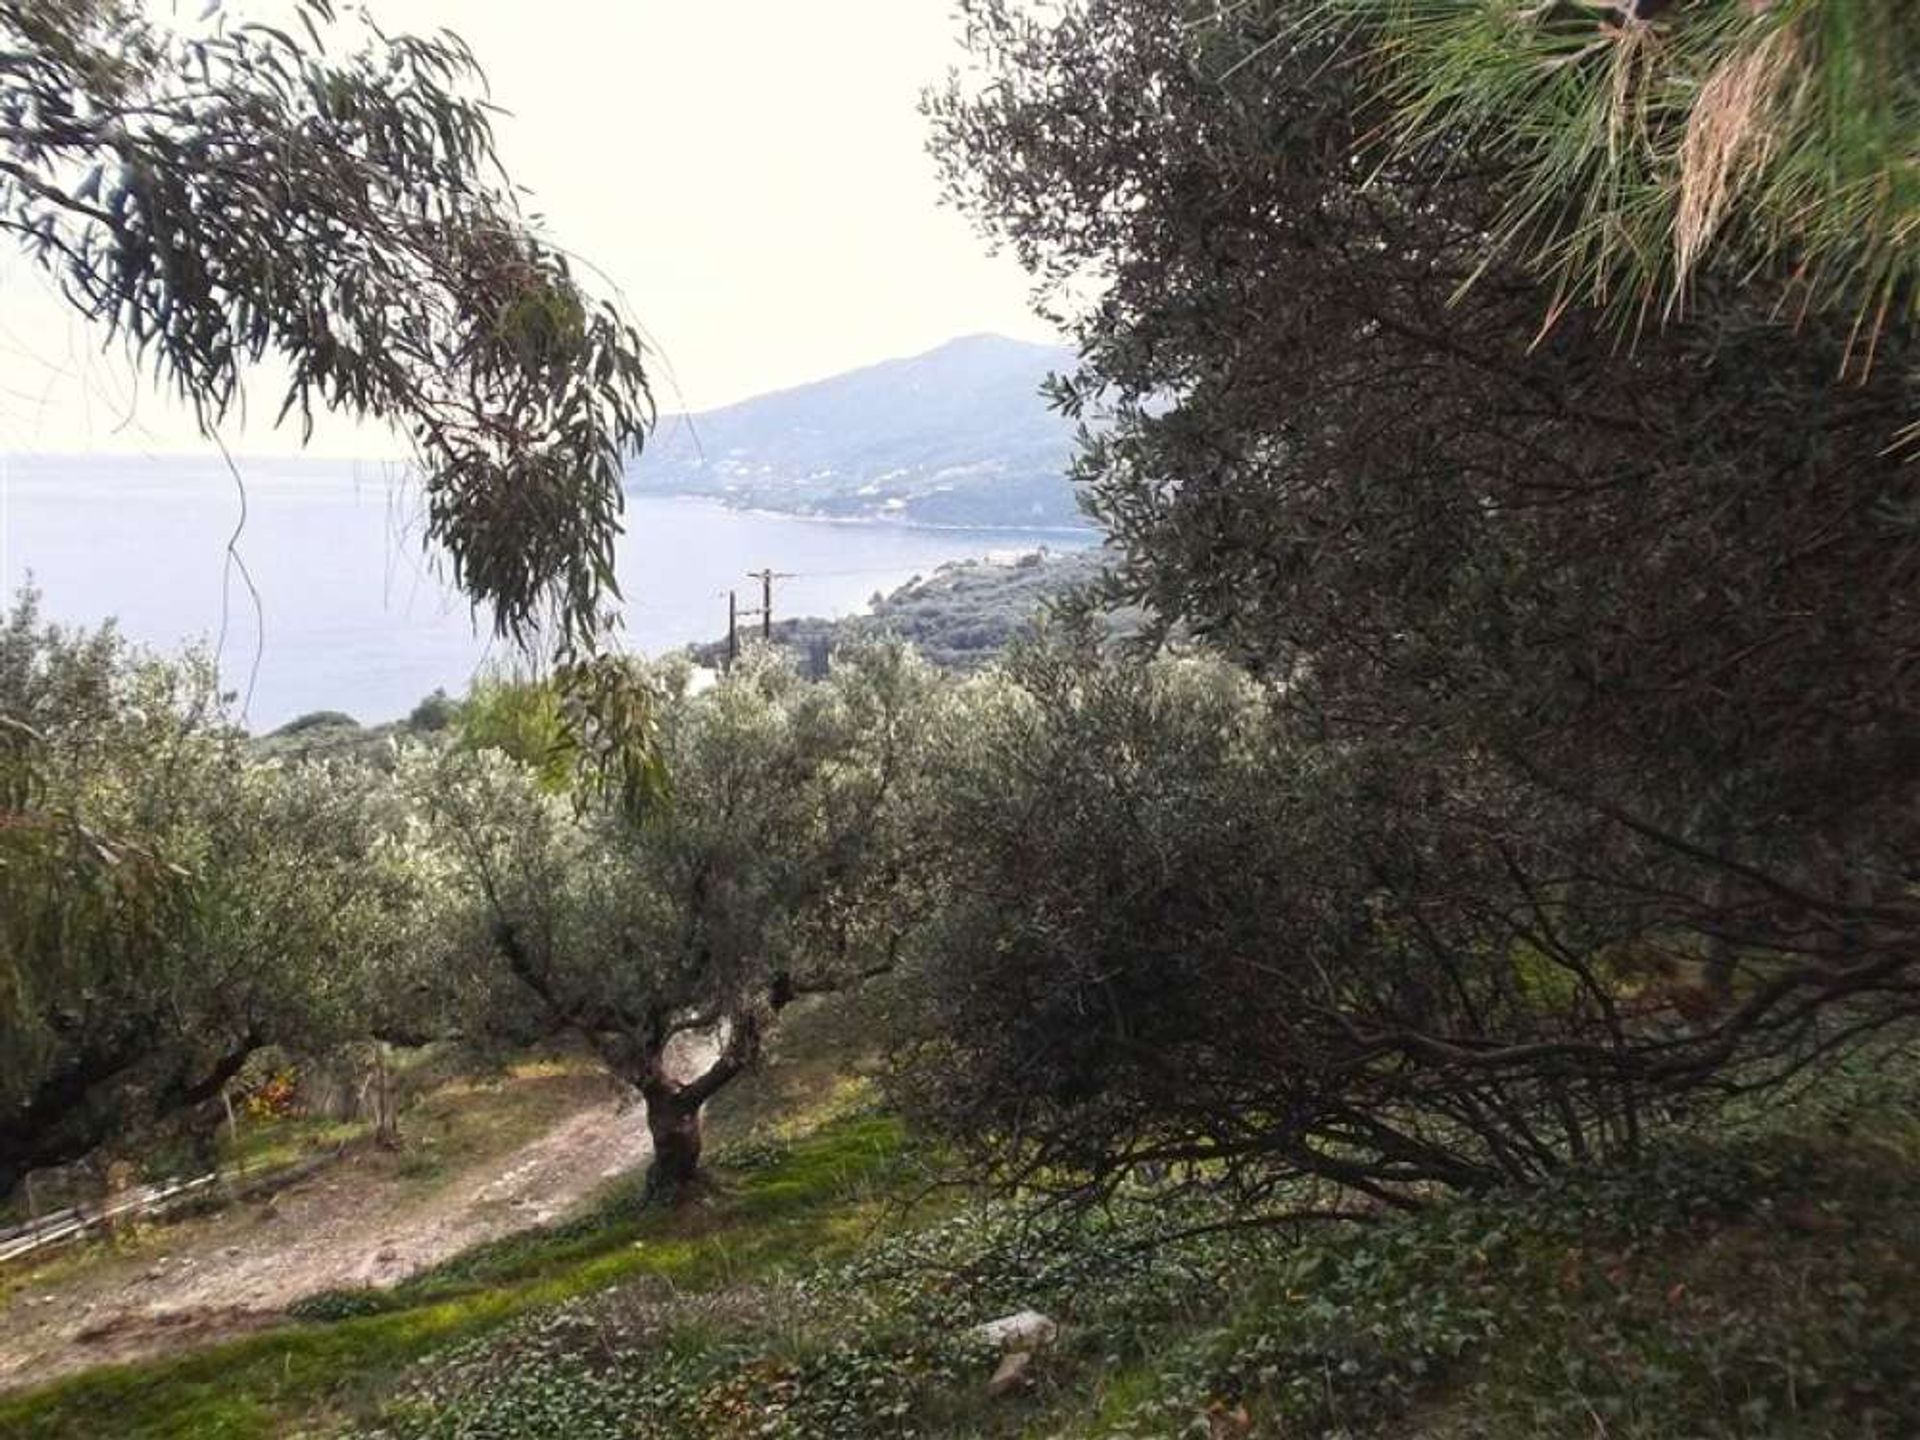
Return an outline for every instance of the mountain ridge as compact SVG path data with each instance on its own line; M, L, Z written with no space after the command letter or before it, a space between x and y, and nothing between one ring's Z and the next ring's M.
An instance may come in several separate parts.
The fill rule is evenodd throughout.
M700 413L664 417L651 444L629 471L628 486L633 493L711 497L739 507L832 518L884 519L907 524L1008 528L1086 528L1067 475L1074 448L1075 426L1048 407L1038 388L1047 374L1074 361L1069 349L982 333L958 338L919 355L886 360Z

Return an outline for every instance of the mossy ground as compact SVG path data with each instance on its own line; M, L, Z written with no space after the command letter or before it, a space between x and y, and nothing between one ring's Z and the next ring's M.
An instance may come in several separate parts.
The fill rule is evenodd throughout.
M51 1437L342 1434L398 1440L564 1437L1320 1436L1511 1440L1544 1435L1888 1437L1920 1433L1920 1133L1897 1104L1846 1116L1801 1109L1735 1136L1675 1138L1627 1168L1573 1175L1541 1191L1445 1203L1415 1218L1316 1231L1217 1233L1142 1252L1118 1244L1121 1223L1179 1223L1178 1207L1144 1196L1139 1216L1097 1220L1069 1237L1035 1234L1019 1206L929 1195L908 1139L830 1065L797 1062L780 1083L736 1097L736 1141L721 1146L723 1187L701 1205L644 1215L621 1193L581 1220L488 1245L379 1296L324 1296L309 1321L203 1354L84 1377L0 1404L0 1433ZM990 1400L983 1384L994 1359L966 1334L972 1324L1027 1304L1048 1310L1065 1328L1023 1392Z

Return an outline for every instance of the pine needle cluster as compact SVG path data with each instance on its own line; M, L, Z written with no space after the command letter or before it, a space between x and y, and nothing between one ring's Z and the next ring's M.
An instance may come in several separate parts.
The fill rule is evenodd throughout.
M1869 370L1887 326L1909 324L1920 312L1920 7L1909 0L1249 0L1266 6L1278 47L1337 34L1353 64L1375 69L1391 116L1378 140L1391 152L1505 171L1509 202L1486 244L1489 255L1519 256L1550 280L1557 304L1599 302L1633 328L1696 308L1697 293L1717 282L1769 283L1787 314L1850 312L1857 325L1848 367Z

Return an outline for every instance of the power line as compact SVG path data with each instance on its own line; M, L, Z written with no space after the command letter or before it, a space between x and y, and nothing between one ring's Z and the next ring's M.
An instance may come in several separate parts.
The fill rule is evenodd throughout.
M756 610L743 611L738 608L737 592L728 590L729 612L727 657L729 666L737 659L739 650L738 623L741 618L760 618L762 639L771 642L773 619L773 582L778 579L799 578L791 572L776 572L770 566L747 574L747 578L761 581L762 605Z

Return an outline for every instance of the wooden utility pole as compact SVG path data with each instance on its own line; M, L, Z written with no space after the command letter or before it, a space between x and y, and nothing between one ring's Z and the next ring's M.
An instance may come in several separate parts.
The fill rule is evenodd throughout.
M737 660L739 652L738 633L738 616L737 593L732 589L728 590L729 611L726 657L726 667L729 671Z
M749 616L758 615L761 621L762 639L770 642L772 637L773 611L773 583L776 579L795 578L787 572L776 572L769 567L760 571L748 572L748 578L761 581L763 603L758 611L744 612Z

